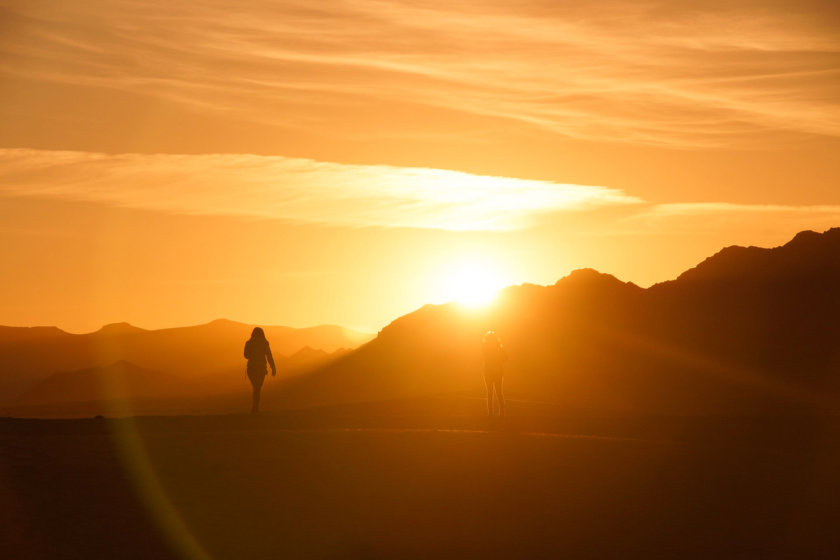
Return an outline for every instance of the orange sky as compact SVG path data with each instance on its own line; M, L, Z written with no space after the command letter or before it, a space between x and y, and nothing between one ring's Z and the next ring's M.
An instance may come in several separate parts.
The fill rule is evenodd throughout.
M491 270L501 283L552 283L575 268L592 267L645 286L672 277L728 244L778 246L800 230L840 226L840 14L837 2L784 1L726 2L448 2L426 1L268 2L0 1L0 325L54 324L72 331L92 330L107 322L124 321L150 328L194 323L219 318L297 326L331 323L372 330L429 301L446 300L448 280L463 260Z

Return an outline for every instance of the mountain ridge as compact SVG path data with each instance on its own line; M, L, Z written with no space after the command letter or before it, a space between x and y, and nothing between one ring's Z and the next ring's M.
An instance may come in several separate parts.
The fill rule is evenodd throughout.
M290 375L289 382L268 388L265 402L279 407L294 408L482 390L480 340L486 329L499 331L510 355L506 385L513 392L579 408L657 412L739 413L752 410L784 410L840 406L840 289L840 227L822 233L802 232L778 248L728 246L672 280L644 288L590 268L576 270L551 285L522 284L501 290L495 303L484 309L466 309L454 303L426 305L389 323L369 342L349 341L347 328L331 325L307 328L265 327L279 366ZM200 325L147 331L125 323L108 324L97 332L77 335L52 327L0 327L0 371L8 373L9 356L42 372L28 379L31 384L61 369L85 378L85 367L102 368L121 361L146 370L176 373L197 388L196 380L223 379L225 388L242 383L242 346L252 327L224 318ZM79 354L67 353L67 345L80 344ZM50 353L43 353L43 344L50 344Z
M504 288L492 308L471 312L450 304L424 307L394 320L373 341L309 376L276 397L286 406L305 406L482 389L480 340L486 329L498 331L510 354L506 383L511 391L547 398L571 406L654 412L737 412L840 406L840 323L840 227L822 233L803 233L777 248L726 248L672 280L645 289L591 269L577 270L550 286L527 284Z
M17 399L19 404L61 403L134 398L167 395L187 391L182 379L170 374L143 368L124 360L120 360L109 365L86 368L76 371L59 371L38 382Z
M62 371L79 371L89 368L101 368L120 361L126 361L148 370L171 373L189 379L218 379L226 372L241 369L243 363L242 348L253 326L224 319L199 325L155 330L142 329L126 323L111 324L91 333L71 334L54 327L0 327L0 404L9 401L52 374ZM307 346L329 353L356 347L372 335L334 325L326 325L299 329L281 326L263 326L272 346L279 362ZM289 367L296 370L307 367L314 362L316 357L297 357Z
M655 286L681 280L701 281L730 276L734 273L740 273L749 268L764 268L771 272L773 268L789 268L798 264L806 264L805 260L810 253L830 249L840 254L840 226L821 233L810 230L799 232L788 243L772 248L767 248L751 246L747 247L733 245L724 248L695 266L681 273L677 279L660 283ZM840 256L838 257L837 266L840 266ZM800 272L810 272L810 269L802 271Z

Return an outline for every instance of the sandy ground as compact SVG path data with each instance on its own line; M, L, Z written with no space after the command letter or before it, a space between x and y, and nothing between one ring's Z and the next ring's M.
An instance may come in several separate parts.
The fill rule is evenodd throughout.
M837 558L840 548L840 417L789 417L695 418L602 416L547 412L537 403L513 402L509 419L504 425L481 418L481 402L436 400L249 416L189 416L60 420L0 419L0 537L6 558L742 558Z

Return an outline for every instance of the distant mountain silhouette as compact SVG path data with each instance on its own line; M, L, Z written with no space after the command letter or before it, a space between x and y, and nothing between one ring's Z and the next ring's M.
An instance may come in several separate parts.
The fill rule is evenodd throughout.
M32 404L78 402L131 398L170 396L189 392L189 386L177 377L156 371L144 369L125 361L120 361L107 366L90 368L80 370L55 373L42 380L20 397L17 401L22 404Z
M743 412L761 410L820 409L838 406L840 391L840 227L822 233L802 232L786 245L772 249L728 247L673 280L644 289L590 269L578 270L551 286L520 285L503 290L495 304L484 312L469 311L454 304L426 306L391 323L371 342L313 374L299 379L276 397L289 407L330 404L459 391L478 391L481 386L480 336L489 328L498 332L510 355L505 388L512 393L581 408L659 412Z
M72 335L56 327L16 327L0 326L0 344L8 344L22 341L39 340L52 340Z
M286 362L290 367L298 364L307 365L312 363L323 362L329 359L330 353L325 351L313 348L309 346L306 346L286 358Z
M114 323L106 325L96 332L95 334L105 335L118 336L148 332L147 330L137 327L125 322L121 322L119 323Z
M253 326L226 320L217 320L203 325L156 330L144 330L125 323L108 325L93 333L74 335L53 327L21 328L0 326L0 404L8 403L57 372L74 372L107 367L119 362L127 362L145 371L155 371L192 382L193 391L201 393L228 390L232 385L244 383L244 361L242 350ZM327 353L354 347L369 339L370 335L335 326L322 326L300 329L276 326L264 328L278 362L304 348L317 348ZM303 369L325 363L325 356L299 356L286 365L277 363L281 373L298 373Z

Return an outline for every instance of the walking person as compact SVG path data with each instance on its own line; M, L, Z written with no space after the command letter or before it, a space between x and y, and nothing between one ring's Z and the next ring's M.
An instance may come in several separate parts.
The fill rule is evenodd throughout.
M489 331L484 335L483 346L483 351L485 363L484 373L484 377L487 393L487 408L489 417L494 417L494 395L498 408L498 414L499 418L504 418L505 414L505 404L502 387L503 383L503 365L507 358L507 354L497 334L493 331Z
M253 387L252 414L257 414L259 411L259 406L261 389L267 373L266 361L270 365L272 372L272 376L276 376L276 368L270 348L269 343L266 338L263 329L259 327L255 327L252 332L251 337L245 344L244 352L244 356L247 360L247 375Z

